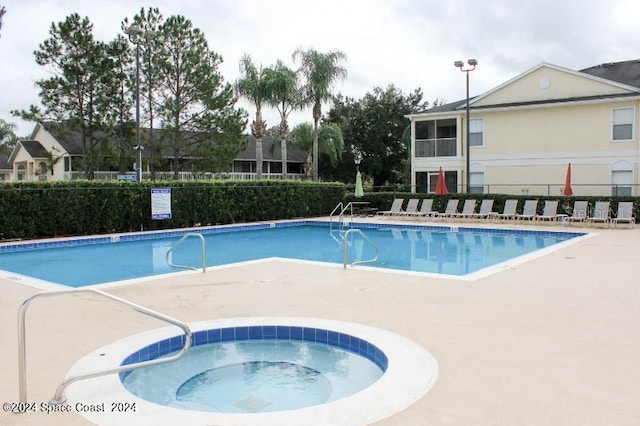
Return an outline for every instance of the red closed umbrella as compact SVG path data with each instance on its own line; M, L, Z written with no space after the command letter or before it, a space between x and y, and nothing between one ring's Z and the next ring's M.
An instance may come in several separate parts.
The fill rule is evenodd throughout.
M563 191L563 195L568 196L574 195L571 186L571 163L569 163L566 175L565 186Z
M446 186L444 177L444 173L441 167L440 168L436 186L435 195L444 195L448 194L448 191Z

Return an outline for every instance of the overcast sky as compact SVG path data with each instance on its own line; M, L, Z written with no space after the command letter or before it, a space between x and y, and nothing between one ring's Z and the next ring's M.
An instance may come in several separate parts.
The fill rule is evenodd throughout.
M450 102L465 98L465 76L453 66L454 60L476 58L480 64L471 75L471 96L481 94L543 62L578 70L602 63L640 58L640 2L636 0L349 0L159 0L151 3L134 0L0 0L6 8L0 40L0 118L19 125L19 135L27 135L34 126L11 116L10 110L27 108L32 104L40 105L34 81L49 77L35 62L33 53L48 36L51 23L63 21L70 14L77 13L93 22L95 38L106 42L115 38L125 17L131 18L143 8L158 7L165 18L181 14L203 31L212 50L222 55L224 60L220 70L227 81L234 82L238 77L238 63L243 54L247 53L267 67L280 58L292 67L291 54L298 47L315 49L324 52L336 49L346 54L347 78L335 86L335 91L351 97L360 98L376 86L383 87L394 84L406 94L420 86L429 102L437 98ZM292 117L292 125L312 120L309 109ZM277 112L267 112L268 127L278 124Z

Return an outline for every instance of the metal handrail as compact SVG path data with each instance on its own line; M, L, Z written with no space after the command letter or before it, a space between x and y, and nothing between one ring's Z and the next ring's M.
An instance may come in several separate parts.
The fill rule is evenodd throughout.
M347 266L348 252L348 240L349 236L353 233L358 233L367 241L374 247L376 254L373 259L365 260L355 261L349 266L353 266L357 264L371 263L377 261L379 258L380 253L379 249L375 243L363 232L357 228L350 229L344 234L343 247L344 254L343 261L343 267L345 270Z
M341 202L339 202L330 214L330 229L331 227L333 218L336 213L339 218L339 224L342 226L344 223L343 218L345 213L349 212L351 217L353 217L354 213L353 209L354 205L361 204L367 204L363 202L350 202L345 205Z
M169 266L179 268L189 269L194 271L199 268L187 265L183 265L173 264L170 260L170 256L171 252L181 244L186 238L191 237L198 237L201 239L202 247L202 273L206 272L206 245L204 237L198 233L186 233L177 241L173 244L171 248L167 251L166 256L166 261Z
M103 296L131 307L136 311L177 326L185 332L185 342L182 350L173 356L124 365L118 367L100 370L92 373L80 374L66 378L56 391L55 395L49 402L53 404L60 404L65 402L64 390L71 384L77 381L136 369L169 362L179 359L187 353L191 344L192 334L190 329L186 323L150 309L102 291L91 288L75 288L77 289L61 290L38 293L29 297L21 304L18 314L18 363L19 385L19 400L22 404L27 402L26 370L26 334L25 319L27 309L31 302L37 298L71 293L88 292Z
M339 219L339 223L342 224L342 214L344 207L343 203L339 202L336 206L331 212L329 216L330 227L331 227L332 221L335 213L338 212Z

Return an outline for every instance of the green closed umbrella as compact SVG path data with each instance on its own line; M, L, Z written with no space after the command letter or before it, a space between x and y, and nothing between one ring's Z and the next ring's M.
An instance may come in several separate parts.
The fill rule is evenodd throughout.
M364 194L362 179L361 173L358 171L356 176L355 193L355 197L358 198L362 197Z

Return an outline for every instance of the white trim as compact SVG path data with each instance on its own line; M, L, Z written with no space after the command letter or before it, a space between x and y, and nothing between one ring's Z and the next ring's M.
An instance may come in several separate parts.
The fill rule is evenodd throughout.
M611 170L614 171L633 171L633 167L632 163L627 160L618 160L611 164Z
M526 160L553 159L562 162L569 160L573 163L573 160L588 159L600 160L608 158L612 158L628 160L632 157L637 157L637 150L609 150L605 151L567 151L545 152L518 154L496 155L477 155L472 161L483 162L501 160L518 160L522 159ZM582 164L589 164L593 161L583 161Z
M640 161L635 154L631 162L628 156L617 153L611 153L607 155L600 153L591 153L588 155L578 155L572 156L566 153L547 153L534 156L519 155L505 156L496 156L480 158L477 156L473 157L472 172L474 167L481 167L485 169L495 167L501 168L506 167L517 167L556 166L560 165L565 166L569 162L573 165L581 165L594 166L611 165L620 161L624 161L634 164L640 164ZM415 172L423 172L440 166L452 169L459 168L461 171L464 166L459 162L446 162L431 161L423 163L424 165L417 165Z
M527 110L548 109L551 107L570 107L578 105L595 105L609 103L636 102L640 100L640 95L636 96L629 96L621 95L621 96L584 100L571 100L555 102L550 102L531 104L502 106L498 105L489 107L480 107L470 110L470 117L477 116L487 112L499 112L515 110ZM420 121L434 117L450 115L452 118L464 116L465 111L448 111L444 112L430 113L426 112L404 116L414 121Z

